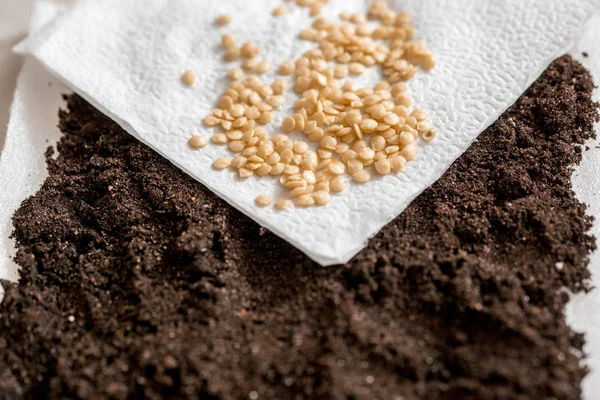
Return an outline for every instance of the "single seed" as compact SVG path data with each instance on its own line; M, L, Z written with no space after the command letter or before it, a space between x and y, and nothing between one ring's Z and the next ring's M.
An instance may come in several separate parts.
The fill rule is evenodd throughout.
M224 59L229 62L235 61L236 60L240 57L241 53L240 49L238 48L232 47L234 48L229 48L225 51L224 55Z
M279 95L284 93L287 87L287 81L283 78L277 78L272 85L272 87L273 93Z
M290 149L284 149L280 154L280 160L281 162L286 164L290 162L291 162L292 159L294 154L292 150Z
M287 14L289 11L288 7L284 6L279 6L274 9L272 13L273 16L278 17Z
M222 45L227 49L230 49L235 47L236 43L235 37L231 34L227 33L223 35L221 41Z
M427 113L424 110L420 109L416 108L418 109L414 109L411 113L410 116L414 117L418 122L423 121L427 119L428 117Z
M318 191L314 193L314 197L316 204L323 206L327 204L331 201L331 197L329 193L325 191Z
M254 171L251 170L244 167L243 167L238 170L239 177L244 179L247 178L248 178L254 174Z
M360 126L361 130L366 133L371 133L375 131L378 125L377 121L376 121L372 119L365 119L361 122Z
M390 160L386 159L383 159L379 160L374 163L375 169L378 173L382 175L386 175L390 173L391 169L391 165Z
M272 171L271 169L270 175L275 176L282 174L284 169L285 169L286 164L282 163L284 162L279 162L272 166Z
M232 20L232 16L228 14L224 14L218 16L216 21L218 25L223 26L229 24Z
M231 131L226 133L228 140L240 140L242 139L244 134L241 131L237 130L235 131Z
M341 175L345 172L345 168L344 164L339 161L335 160L332 160L329 164L329 171L337 175Z
M403 157L408 161L413 161L416 156L416 148L412 145L408 145L404 147L400 153L401 156Z
M399 123L400 121L400 117L397 115L393 113L389 113L384 117L384 121L387 125L392 126L393 126Z
M204 124L208 126L216 126L219 122L219 120L213 115L209 115L204 118Z
M285 117L282 123L282 127L286 132L290 133L294 131L296 123L294 117L288 116L286 117Z
M348 167L348 171L350 175L353 175L363 170L364 168L363 163L360 161L355 159L353 160L349 160L347 163Z
M413 134L408 131L404 131L399 135L398 144L405 146L410 144L414 142L415 138Z
M335 149L337 145L337 140L334 136L328 135L322 138L320 142L320 146L324 149L329 150L335 150Z
M294 146L293 151L298 154L304 154L308 149L308 145L306 142L302 141L296 141L294 144Z
M231 163L231 167L238 169L242 168L247 162L247 158L243 156L237 156L235 157L234 157Z
M316 177L314 172L312 171L304 171L302 174L303 179L305 180L307 184L315 184L316 182Z
M329 184L331 191L336 192L342 192L345 188L345 183L341 176L338 176L329 181Z
M183 73L183 74L181 78L182 81L185 85L190 86L194 85L197 79L195 72L191 71L192 70L188 70Z
M386 141L384 137L378 135L372 137L370 142L371 146L375 151L379 151L383 150L386 146Z
M270 205L273 201L274 200L273 197L264 195L260 195L262 196L258 196L255 201L256 203L259 207L265 207Z
M303 184L305 185L297 187L292 190L291 189L290 195L291 197L296 198L307 194L311 192L309 190L305 183ZM298 182L302 182L304 181L296 181Z
M365 170L363 170L354 175L353 176L353 180L357 183L365 183L371 179L371 176L369 172Z
M296 68L296 65L291 61L286 61L281 64L281 65L279 69L279 74L284 75L289 75L293 74Z
M215 144L225 144L229 141L224 133L216 133L218 134L214 134L211 139Z
M223 96L218 102L217 106L221 109L225 110L229 110L233 105L233 100L228 96Z
M272 118L272 114L269 112L263 112L257 120L257 122L263 125L265 125L271 122Z
M414 100L409 94L405 93L404 93L397 96L396 97L396 104L406 107L408 107L413 104Z
M366 161L371 160L374 158L375 154L374 150L370 148L365 148L361 150L360 151L358 154L361 159Z
M269 71L271 67L270 63L269 63L266 61L262 61L255 67L255 71L260 74L263 74Z
M315 204L315 200L313 195L311 194L305 194L297 198L296 203L298 206L307 207L311 206Z
M228 72L228 76L232 79L237 81L238 80L242 79L244 75L244 71L240 68L238 67L237 67L230 69Z
M222 170L228 168L231 164L231 160L228 158L218 158L218 159L214 161L213 166L215 169Z
M351 126L355 125L356 124L360 124L362 121L362 115L359 110L354 110L349 112L348 112L345 117L346 122Z
M349 70L350 74L355 75L361 75L363 72L364 74L365 69L364 65L359 63L351 63L349 66Z
M392 171L397 173L403 170L403 169L407 163L406 159L404 157L400 156L395 156L390 160L391 162L391 167Z
M189 140L189 144L192 148L197 149L201 148L206 147L207 143L207 141L203 136L199 135L193 135Z
M275 203L275 207L280 210L283 210L289 207L292 203L292 201L284 198L285 199L280 199Z

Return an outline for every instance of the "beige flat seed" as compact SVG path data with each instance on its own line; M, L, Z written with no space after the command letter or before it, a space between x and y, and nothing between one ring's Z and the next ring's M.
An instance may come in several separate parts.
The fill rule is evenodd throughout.
M236 46L236 42L235 37L231 34L227 33L222 36L221 41L222 45L227 49L230 49L235 47Z
M247 178L251 177L254 173L255 172L251 170L244 167L243 167L239 169L238 172L239 177L244 179Z
M329 193L325 191L318 191L314 193L314 197L316 204L322 206L326 205L331 201L331 197Z
M337 145L337 140L335 136L328 135L323 137L320 141L320 145L323 149L330 150L335 150Z
M342 192L345 188L346 185L344 181L341 177L342 176L338 176L329 181L329 185L332 192Z
M205 117L203 121L205 125L212 127L212 126L216 126L220 121L213 115L209 115Z
M399 134L399 142L398 144L405 146L410 144L414 142L415 138L415 137L412 133L408 131L405 131Z
M328 160L332 157L333 153L331 150L322 149L318 149L317 152L318 156L323 160Z
M280 210L284 210L288 208L292 203L292 201L284 198L285 199L280 199L275 203L275 207Z
M291 189L290 195L291 197L296 198L307 194L310 193L308 186L304 185L304 186L297 187L292 190Z
M272 196L263 195L259 195L255 200L255 203L260 207L264 207L268 206L273 203L274 200Z
M232 19L232 16L228 14L222 14L224 15L219 15L216 20L216 23L221 26L227 25L227 24L231 23Z
M361 130L366 133L371 133L375 131L378 125L377 121L372 119L365 119L361 122L360 126Z
M270 175L275 176L277 176L282 174L284 169L285 169L286 164L279 162L272 166L272 171L271 169Z
M378 173L382 175L386 175L390 173L391 171L391 165L390 160L386 159L382 159L380 160L375 162L374 165L375 169Z
M315 200L313 195L311 194L305 194L297 198L296 203L298 206L305 207L309 207L315 204Z
M242 142L244 141L236 140L238 141L233 141L229 143L229 148L232 152L237 153L242 152L246 146L246 143Z
M278 6L280 7L276 7L272 12L272 15L275 17L279 17L288 13L289 12L289 8L285 6Z
M386 140L383 136L376 135L371 138L370 144L374 151L379 151L383 150L386 146Z
M274 94L280 95L284 93L287 87L287 82L285 79L281 78L277 78L272 85L272 90Z
M344 173L346 168L342 162L336 160L332 160L328 167L329 171L333 173L333 174L340 175Z
M227 136L223 133L216 133L218 134L214 134L211 139L213 143L218 144L226 144L228 141Z
M255 71L260 74L263 74L267 72L271 69L271 64L266 61L260 61L255 68Z
M391 164L391 168L393 172L397 173L402 171L405 166L406 166L407 162L405 158L401 156L395 156L390 160Z
M284 174L289 175L293 175L298 174L300 173L300 169L298 166L294 165L287 165L284 169Z
M239 169L243 167L244 167L247 162L247 158L243 156L238 156L234 157L231 163L231 167L236 168L234 169Z
M294 146L293 151L298 154L304 154L308 149L308 143L307 143L303 141L296 141L294 144Z
M347 162L348 170L349 175L353 175L363 170L364 168L363 164L361 161L357 160L351 160Z
M213 162L213 167L218 170L222 170L228 168L231 164L231 160L228 158L219 158Z
M296 123L294 118L290 116L286 116L288 117L285 117L282 123L282 126L283 130L289 133L293 132L295 128Z
M188 70L183 73L183 74L181 78L182 82L187 86L193 86L195 83L197 79L195 72L191 71L192 70Z
M228 96L224 96L218 101L217 105L220 109L227 110L229 110L233 105L233 100Z
M342 156L342 161L346 163L352 160L354 160L359 157L358 156L357 152L353 150L347 150Z
M353 180L357 183L365 183L371 179L371 176L369 172L365 170L363 170L354 175L353 176Z
M244 134L240 131L238 130L234 130L236 131L231 131L226 133L228 140L234 141L238 141L242 139Z
M272 120L272 115L270 112L266 111L266 112L261 113L260 117L257 120L258 123L265 125L271 122Z
M189 140L189 146L195 149L198 149L206 147L208 143L206 139L203 136L199 135L193 135Z
M349 66L349 73L353 75L360 75L365 72L365 67L363 64L357 63L351 63Z
M371 160L374 158L375 154L374 150L370 148L365 148L361 150L360 150L358 154L359 158L366 161Z
M279 74L284 75L290 75L294 73L296 68L296 65L291 61L286 61L281 64L281 65L279 69Z
M416 152L416 148L412 145L407 145L401 150L400 155L406 159L407 161L411 161L415 159L417 153Z
M224 55L224 59L229 62L235 61L236 60L240 57L241 53L240 49L238 48L232 47L234 48L229 48L225 51Z

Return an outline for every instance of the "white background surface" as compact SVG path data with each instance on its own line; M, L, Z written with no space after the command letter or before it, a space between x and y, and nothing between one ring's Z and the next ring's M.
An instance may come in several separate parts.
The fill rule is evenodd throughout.
M9 115L9 108L11 104L17 76L22 61L22 57L12 54L10 50L26 33L33 0L0 0L0 152L3 147Z
M8 114L8 106L11 100L17 71L20 64L20 58L9 53L9 47L24 35L30 4L30 0L0 0L0 142L3 142L4 128ZM586 400L596 400L600 391L600 310L600 289L586 295L581 294L574 297L567 307L567 321L578 331L586 332L586 352L592 355L586 362L592 367L594 373L589 375L583 385ZM56 115L60 100L56 98L59 84L55 82L55 89L48 88L48 75L33 63L28 63L23 74L28 77L27 82L21 82L20 86L25 91L32 88L40 88L36 93L36 99L21 97L19 102L27 104L41 103L43 107L37 110L31 109L19 110L18 115L25 120L28 112L40 112L47 113L50 126L36 126L49 137L58 134L54 128ZM590 205L590 213L600 218L600 151L596 146L600 145L600 140L589 143L591 149L584 154L584 161L574 174L574 186L580 199ZM589 58L576 57L590 69L596 78L596 83L600 82L600 51L595 51L600 33L600 15L589 26L590 28L574 52L577 57L583 50L591 53ZM596 252L590 265L594 281L600 286L600 252ZM41 153L46 145L44 140L37 143L30 143L33 147L37 146L38 158L33 164L43 169L43 158ZM37 170L29 191L33 191L43 176ZM600 235L600 220L597 219L593 232L596 236ZM600 99L599 92L595 98Z

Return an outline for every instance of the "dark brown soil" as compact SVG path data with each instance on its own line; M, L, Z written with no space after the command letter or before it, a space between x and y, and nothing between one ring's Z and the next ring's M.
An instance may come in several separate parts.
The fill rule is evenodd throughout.
M592 135L598 107L591 99L593 81L581 65L566 57L555 62L531 89L462 156L439 182L425 192L347 265L325 269L230 207L129 135L78 97L68 98L68 111L60 113L62 136L57 160L48 159L50 175L38 194L24 202L14 219L22 277L18 286L8 286L0 317L0 398L232 399L580 399L580 383L587 371L581 366L583 337L566 326L563 310L568 297L560 289L586 290L588 255L596 243L587 233L591 220L571 190L570 173L581 158L581 144Z

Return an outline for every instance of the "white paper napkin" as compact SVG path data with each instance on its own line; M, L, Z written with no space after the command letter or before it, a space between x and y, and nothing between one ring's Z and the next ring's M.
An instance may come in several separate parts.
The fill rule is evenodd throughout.
M282 18L272 18L271 11L278 3L271 0L233 0L216 2L211 0L146 0L80 0L68 15L50 24L28 43L28 50L48 69L117 122L130 133L154 149L244 213L297 247L323 265L345 262L363 248L367 240L406 208L413 199L440 176L449 166L539 75L555 57L567 51L584 22L597 4L598 0L504 0L458 0L390 1L396 9L410 11L414 17L419 36L427 41L437 58L439 67L430 74L421 73L410 84L417 104L430 112L440 134L434 142L422 148L417 158L402 174L372 181L365 185L355 186L338 196L325 208L295 209L284 212L257 208L253 200L260 194L274 194L277 186L271 179L251 179L242 183L230 173L217 173L210 168L214 159L228 154L227 149L212 145L201 151L192 151L186 142L192 134L201 133L209 138L212 132L202 126L202 119L209 113L226 84L225 73L230 66L224 63L218 47L222 33L231 31L240 41L251 40L263 49L263 55L274 65L299 56L313 44L297 40L298 31L312 23L305 10L297 9ZM365 0L334 0L324 10L327 17L335 18L341 10L366 11ZM181 72L187 69L195 69L201 78L191 91L180 83ZM214 27L215 17L226 12L233 16L233 23L226 28ZM288 110L279 111L269 130L275 134ZM373 71L365 78L373 85L380 77ZM290 107L295 95L288 93Z

